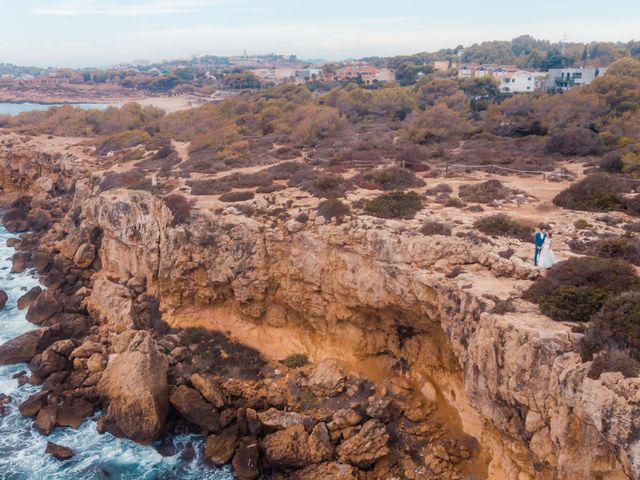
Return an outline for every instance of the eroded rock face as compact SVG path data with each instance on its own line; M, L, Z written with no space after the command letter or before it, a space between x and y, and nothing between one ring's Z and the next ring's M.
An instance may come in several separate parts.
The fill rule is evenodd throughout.
M149 333L141 331L136 333L125 351L117 355L106 368L98 385L98 391L107 404L104 419L104 427L114 435L125 437L140 443L147 444L156 439L163 426L168 409L167 361L159 352Z
M304 426L300 424L289 427L265 437L262 441L260 446L270 464L280 467L300 468L312 463L311 458L311 450L309 444L309 435L305 430Z
M494 452L494 468L511 478L582 478L591 474L625 474L639 479L638 461L640 450L637 428L622 428L628 418L638 418L637 405L628 400L640 386L638 379L628 379L626 386L605 376L598 380L586 379L586 366L572 353L579 338L566 326L553 323L533 312L501 316L488 314L481 290L447 279L443 272L455 264L480 266L492 282L504 278L503 286L538 275L515 255L506 260L489 247L455 236L445 242L371 226L367 220L356 219L344 227L328 223L293 232L234 214L216 216L196 214L187 234L183 227L170 228L171 215L160 201L143 192L108 192L96 197L85 193L79 196L83 201L83 230L99 227L103 234L99 255L104 269L95 283L117 279L122 286L132 276L145 277L147 290L160 298L165 314L187 307L229 306L229 311L241 311L242 317L281 327L293 321L314 333L341 341L341 334L350 333L341 345L360 358L384 354L406 362L407 368L428 368L431 360L448 373L448 399L458 406L469 429ZM105 283L106 289L94 289L91 303L106 318L115 313L106 298L119 298L115 316L132 306L117 289ZM323 392L341 388L340 381L324 383L323 375L313 381ZM373 404L370 411L378 417L389 413ZM395 319L410 318L406 325L394 324ZM424 352L435 351L431 358Z
M207 439L205 446L204 454L206 459L215 465L220 466L229 462L233 457L237 445L238 435L238 427L234 425L224 429L219 435L210 435Z

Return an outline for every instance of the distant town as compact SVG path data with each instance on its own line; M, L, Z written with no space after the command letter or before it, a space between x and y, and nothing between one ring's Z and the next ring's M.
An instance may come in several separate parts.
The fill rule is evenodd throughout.
M294 55L251 55L246 52L238 56L222 57L209 55L190 59L151 63L142 61L120 64L108 68L62 69L26 67L0 63L0 101L50 101L115 99L134 99L152 95L169 96L189 95L202 101L219 101L240 90L265 88L287 82L309 84L322 91L344 83L355 82L365 88L374 89L395 81L404 87L417 82L421 77L435 73L464 79L491 78L498 92L507 96L515 93L560 92L587 85L606 72L607 65L623 55L640 56L640 46L635 42L628 43L554 44L525 35L508 42L487 42L466 48L461 46L437 52L387 58L377 57L336 62L300 59Z

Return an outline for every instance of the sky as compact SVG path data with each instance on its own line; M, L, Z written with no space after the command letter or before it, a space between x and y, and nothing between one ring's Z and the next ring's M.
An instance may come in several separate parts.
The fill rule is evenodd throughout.
M0 0L0 63L61 67L104 66L141 59L155 61L211 54L225 56L242 54L245 49L249 54L273 53L331 60L379 55L388 56L436 50L490 40L509 40L524 33L553 41L560 41L566 33L567 41L619 41L640 40L640 0L537 0L532 2L475 0L126 0Z

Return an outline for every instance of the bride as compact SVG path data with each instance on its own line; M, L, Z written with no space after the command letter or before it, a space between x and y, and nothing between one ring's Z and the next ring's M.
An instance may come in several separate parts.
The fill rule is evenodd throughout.
M555 256L553 251L551 247L551 233L546 232L546 237L542 246L540 252L538 263L539 267L543 268L548 269L554 266L556 262Z

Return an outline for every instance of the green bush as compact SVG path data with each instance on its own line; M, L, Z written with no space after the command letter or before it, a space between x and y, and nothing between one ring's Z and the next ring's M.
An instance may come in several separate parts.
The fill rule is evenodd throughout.
M351 183L340 175L331 173L327 174L321 173L316 171L312 172L302 170L294 174L288 184L291 187L297 187L308 192L317 197L322 198L334 198L344 196L352 187Z
M599 332L603 337L612 341L615 345L624 349L629 349L635 358L640 358L640 292L636 291L632 292L626 292L616 297L611 298L604 303L602 310L595 315L592 322L592 328Z
M433 235L437 235L450 236L452 231L451 226L446 224L435 221L427 220L420 229L420 233L428 236Z
M339 200L335 199L328 199L330 200L325 200L320 203L317 210L318 214L328 220L334 217L339 221L345 216L350 214L350 210L349 206Z
M96 146L96 153L99 155L105 155L111 152L133 147L148 142L151 138L147 132L140 130L130 130L99 137L89 143Z
M392 190L419 187L425 184L422 180L416 177L415 173L406 169L398 167L390 167L383 169L375 170L358 175L354 179L354 183L361 188L384 190Z
M449 185L444 183L443 183L436 185L436 186L426 190L425 193L426 195L435 196L442 193L451 193L453 192L453 188Z
M192 203L187 198L180 194L170 194L163 198L164 203L171 211L173 215L173 220L171 225L174 226L188 222L191 217Z
M521 224L515 221L506 215L502 214L497 214L477 219L474 225L479 231L487 235L515 238L524 241L532 241L533 237L533 228Z
M366 214L380 218L393 219L411 219L415 217L416 213L422 209L422 199L416 192L391 192L377 197L367 202L364 209Z
M630 357L626 352L615 349L608 349L599 354L593 361L588 373L588 376L593 379L598 379L603 372L621 372L625 378L630 378L640 376L640 362Z
M461 199L467 202L485 203L486 204L498 200L506 199L512 192L509 188L505 187L499 180L489 180L481 183L469 185L461 185L459 188L459 195Z
M624 208L625 204L622 194L624 191L624 186L619 180L612 176L607 174L600 173L588 176L572 185L567 189L558 194L553 200L554 204L560 207L575 210L600 212L604 212Z
M188 184L191 188L191 195L217 195L231 191L231 186L227 184L221 182L215 179L201 179L199 180L193 180L188 182Z
M443 205L446 207L455 208L462 208L466 206L466 205L463 201L458 198L454 197L449 197L451 198L447 198Z
M602 147L602 140L597 134L588 129L576 127L571 127L551 134L548 139L545 148L545 153L557 153L567 156L584 156L599 153Z
M237 202L249 200L254 198L254 193L250 191L234 191L236 192L231 192L223 194L218 199L223 202Z
M608 299L629 290L637 290L640 286L639 280L633 267L626 262L615 259L607 259L587 257L577 257L559 263L549 270L545 276L538 278L530 288L524 293L523 298L539 304L542 311L555 320L564 321L588 321L602 306Z
M555 320L562 321L588 321L591 316L601 308L608 296L606 292L600 289L586 286L582 286L578 287L570 285L565 285L556 289L553 293L541 296L538 301L541 311L546 315Z
M589 222L583 219L579 219L574 222L574 227L579 230L583 230L591 228L592 226Z
M279 362L291 369L299 368L308 364L309 363L308 356L304 354L292 354Z
M604 156L599 163L599 169L611 173L621 173L624 167L624 163L622 160L620 155L614 152L612 152Z

